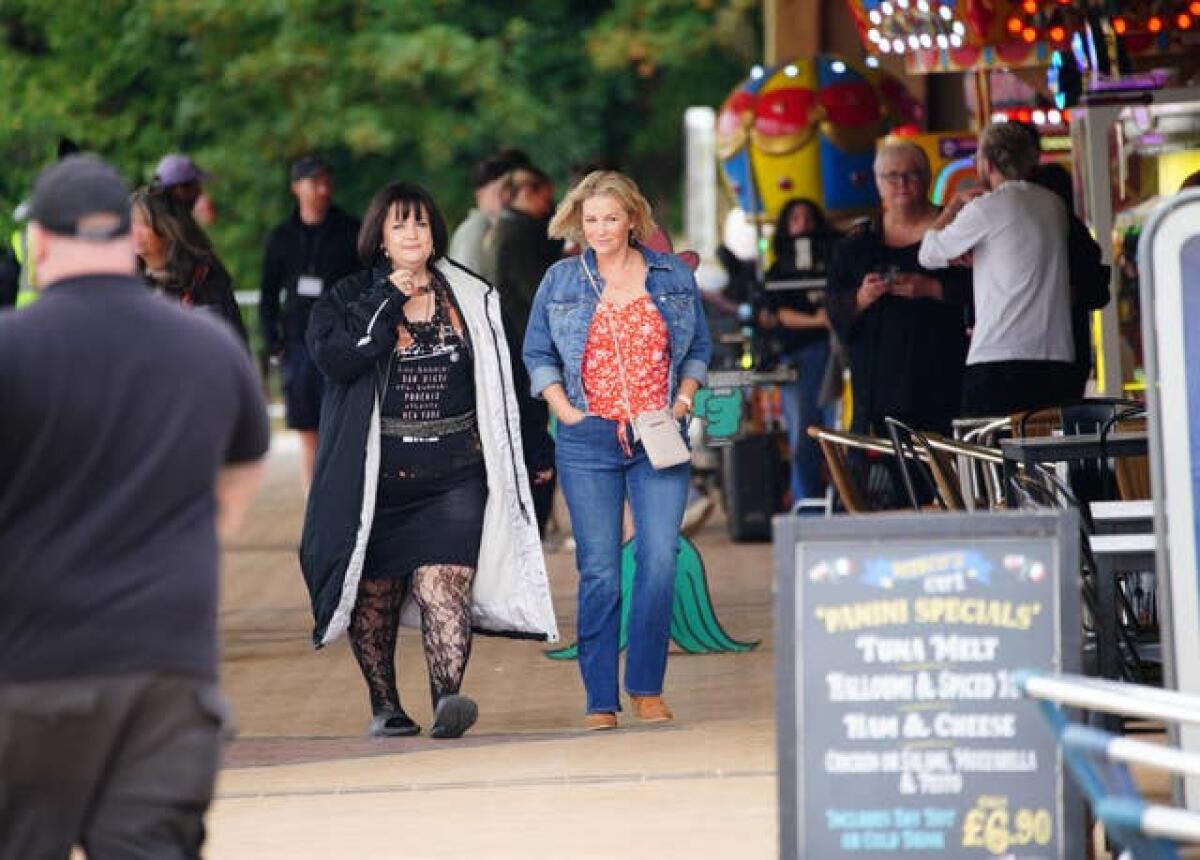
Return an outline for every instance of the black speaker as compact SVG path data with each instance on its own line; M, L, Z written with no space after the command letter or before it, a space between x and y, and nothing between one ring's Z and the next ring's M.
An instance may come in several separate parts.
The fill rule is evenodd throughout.
M723 505L726 515L728 534L734 542L771 540L771 519L779 511L787 476L780 457L782 433L740 437L721 450L721 480Z

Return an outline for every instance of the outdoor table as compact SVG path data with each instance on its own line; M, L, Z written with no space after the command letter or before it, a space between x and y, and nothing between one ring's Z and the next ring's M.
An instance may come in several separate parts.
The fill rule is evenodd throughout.
M1027 467L1042 463L1056 463L1077 460L1097 459L1103 456L1125 457L1130 456L1145 456L1148 452L1148 435L1143 432L1114 432L1108 434L1102 447L1100 433L1090 433L1001 439L1000 446L1004 460L1003 469L1006 495L1012 503L1012 479L1016 474L1018 464Z

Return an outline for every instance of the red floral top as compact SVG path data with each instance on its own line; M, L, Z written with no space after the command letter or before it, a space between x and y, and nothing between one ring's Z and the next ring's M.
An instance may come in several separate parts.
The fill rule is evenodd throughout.
M626 412L620 364L614 349L613 331L620 346L631 413L635 416L645 411L665 408L668 394L670 359L668 332L661 315L647 294L620 307L600 300L588 334L582 367L582 380L590 414L619 422L618 433L623 448L630 453L624 430L630 416Z

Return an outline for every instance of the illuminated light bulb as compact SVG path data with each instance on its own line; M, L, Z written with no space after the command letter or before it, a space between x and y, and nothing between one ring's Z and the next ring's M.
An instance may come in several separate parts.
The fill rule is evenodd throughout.
M1191 16L1186 13L1180 13L1176 19L1176 24L1179 29L1184 30L1190 29L1193 23Z
M938 34L936 38L936 42L939 48L943 50L947 48L949 44L949 40L945 34Z
M882 39L878 44L878 48L880 52L886 54L892 52L892 44L886 39Z
M1158 33L1162 31L1163 27L1163 20L1157 15L1149 18L1147 22L1147 29L1152 33Z
M950 43L951 47L956 48L962 47L963 43L963 39L961 35L955 33L950 36Z
M881 12L886 16L891 16L894 12L894 8L891 3L886 0L880 6Z
M796 77L799 71L797 66L793 64L789 64L789 65L785 67L784 72L785 76L790 77Z
M1047 112L1047 120L1050 125L1059 125L1062 121L1062 114L1057 110L1053 109Z
M964 24L960 21L953 21L952 29L953 33L961 36L965 35L966 29Z
M1037 5L1036 0L1024 0L1022 7L1026 14L1033 15L1037 13Z
M938 11L942 19L948 21L952 19L953 15L952 11L949 6L941 5Z
M1023 27L1023 22L1019 17L1013 16L1007 20L1006 26L1009 32L1014 35L1019 34Z
M932 47L933 43L932 37L927 33L923 33L919 38L920 43L922 48L928 49Z
M868 38L873 42L878 42L883 38L879 30L875 28L871 28L868 33Z
M750 73L750 77L755 80L760 79L764 75L764 71L763 67L759 65L752 66Z
M1006 122L1008 119L1007 113L1000 111L996 111L991 116L991 121L994 123Z
M910 35L908 38L908 46L914 50L918 49L920 46L920 42L919 38L915 35Z
M865 57L865 65L869 68L875 69L880 67L880 62L878 58L871 56Z
M1039 109L1032 112L1032 120L1035 125L1044 125L1046 121L1046 116L1045 112Z
M909 7L909 0L896 0L896 4L900 9L905 10Z
M923 14L927 14L930 12L930 8L929 3L925 0L918 0L917 6L917 10Z
M880 11L876 9L872 9L869 13L869 18L872 24L879 25L882 21L883 16L881 15Z
M1032 118L1032 113L1030 109L1026 108L1022 108L1016 111L1017 120L1024 123L1030 122Z
M836 74L841 74L846 71L846 67L843 61L838 60L832 62L830 66L831 70Z
M1022 39L1027 43L1031 44L1035 42L1037 38L1037 33L1035 29L1031 27L1027 27L1021 32Z
M1196 16L1200 16L1200 0L1194 0L1188 5L1188 10L1192 15Z
M1128 26L1127 20L1119 17L1112 20L1112 27L1114 32L1118 35L1123 35L1127 32Z
M905 53L906 47L902 39L897 38L893 42L893 47L896 53L901 54Z
M1066 31L1064 27L1057 25L1050 28L1049 33L1051 40L1057 43L1065 40L1066 36Z

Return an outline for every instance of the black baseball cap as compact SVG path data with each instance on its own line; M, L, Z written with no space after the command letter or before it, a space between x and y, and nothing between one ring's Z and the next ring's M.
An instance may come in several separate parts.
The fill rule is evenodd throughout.
M291 164L290 177L293 182L314 177L324 173L331 173L332 169L327 161L322 156L309 154L300 158Z
M130 229L130 188L113 167L94 155L79 154L69 156L44 169L35 182L29 209L29 219L51 233L96 241L105 241L128 234Z

